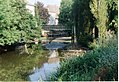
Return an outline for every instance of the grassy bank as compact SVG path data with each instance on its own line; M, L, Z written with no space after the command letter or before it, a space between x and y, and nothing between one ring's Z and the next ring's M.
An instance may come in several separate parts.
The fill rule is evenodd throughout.
M0 81L24 81L28 80L27 75L28 77L29 73L31 73L33 69L33 67L42 65L42 63L46 61L46 57L44 56L47 56L47 51L42 50L42 49L38 44L37 46L33 45L32 48L28 48L29 52L32 52L32 54L27 54L23 53L25 54L20 54L20 55L16 52L14 51L5 53L5 54L0 55Z
M80 57L74 57L66 60L61 63L61 67L58 69L57 73L55 73L51 76L51 80L66 81L87 81L102 80L111 81L118 80L118 47L117 43L118 45L117 39L118 41L117 37L113 37L112 39L111 37L109 41L104 40L106 41L103 44L103 46L97 48L92 51L88 52L82 57L78 56Z

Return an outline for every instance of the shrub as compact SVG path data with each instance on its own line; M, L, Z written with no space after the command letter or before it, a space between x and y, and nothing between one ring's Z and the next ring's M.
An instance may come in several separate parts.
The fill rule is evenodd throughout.
M82 81L99 80L112 80L110 81L115 80L117 80L118 72L118 52L117 41L117 37L113 37L112 39L111 37L109 41L105 41L102 46L91 51L86 53L83 57L74 57L70 59L66 60L62 62L61 63L60 69L59 67L56 74L55 72L51 77L50 79L53 80L74 81Z
M31 13L30 15L30 13L26 8L26 2L25 4L24 0L0 0L0 45L2 46L15 44L17 42L21 42L21 40L26 42L32 39L36 38L40 38L40 37L39 34L40 36L39 30L40 32L40 27L36 27L36 20L34 16L33 17Z

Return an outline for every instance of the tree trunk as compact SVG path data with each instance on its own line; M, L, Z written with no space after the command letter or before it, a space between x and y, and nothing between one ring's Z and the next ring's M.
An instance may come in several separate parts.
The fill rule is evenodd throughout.
M27 48L27 44L24 45L25 49L25 51L28 55L29 53Z
M72 38L71 36L72 40L72 44L74 44L74 35L75 37L74 31L74 27L72 27L72 36L71 34Z

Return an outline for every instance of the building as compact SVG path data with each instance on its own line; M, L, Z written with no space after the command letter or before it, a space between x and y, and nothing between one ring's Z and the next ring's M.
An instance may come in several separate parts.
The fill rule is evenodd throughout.
M30 4L27 4L26 7L33 16L35 16L35 6Z
M48 25L58 25L58 20L59 10L59 6L55 5L47 5L46 8L48 9L49 15L50 13L49 21Z
M28 0L25 0L27 4L26 3L26 7L33 16L35 16L35 6L33 2L31 5L31 2L30 4Z
M58 21L59 9L60 6L56 5L46 5L46 10L47 8L50 15L49 20L49 21L47 25L58 25ZM36 0L34 0L32 4L30 1L31 0L25 0L26 4L27 3L26 7L33 16L35 16L35 7L34 2L35 4Z

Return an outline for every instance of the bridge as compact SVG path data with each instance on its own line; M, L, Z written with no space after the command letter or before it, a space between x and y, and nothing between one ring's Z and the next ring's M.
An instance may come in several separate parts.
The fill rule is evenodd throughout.
M41 28L42 36L46 36L45 37L49 34L49 36L53 34L59 34L60 32L67 33L65 32L70 32L71 34L71 29L65 27L61 25L44 25L42 29Z
M72 37L71 38L72 34L72 30L64 27L65 26L57 25L47 25L43 27L42 31L46 32L44 33L44 37L48 38L47 39L46 45L45 45L47 49L61 49L65 47L69 44L71 43Z

